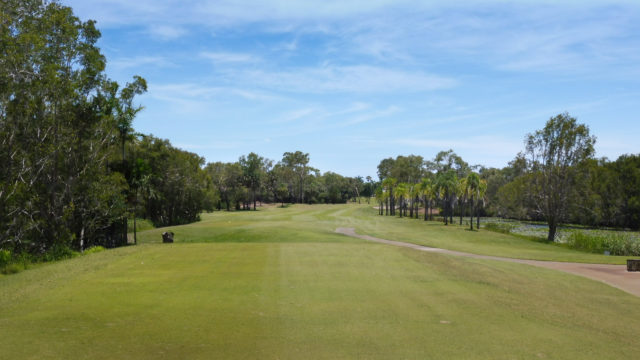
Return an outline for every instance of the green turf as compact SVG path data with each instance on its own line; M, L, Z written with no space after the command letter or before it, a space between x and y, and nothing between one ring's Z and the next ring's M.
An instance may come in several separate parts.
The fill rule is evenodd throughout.
M141 233L147 244L96 253L0 278L0 358L15 359L117 359L121 358L152 359L351 359L355 358L408 359L614 359L631 358L636 352L640 328L640 299L598 282L550 270L509 263L453 257L371 243L331 233L336 226L363 226L368 223L382 229L383 218L368 219L368 209L355 206L323 206L265 210L254 213L208 214L201 223L174 228L177 244L158 244L160 228ZM423 231L451 231L452 242L457 232L432 226ZM418 226L398 220L398 226Z
M168 230L176 233L176 240L182 242L280 242L355 241L334 233L336 227L355 227L358 233L389 239L454 250L489 255L527 259L614 264L625 264L628 257L618 256L608 256L572 250L564 247L528 240L521 237L484 230L470 232L465 226L452 225L446 226L439 222L376 215L377 211L370 206L350 204L352 205L298 205L285 208L274 207L264 208L260 211L222 212L203 214L201 222L191 225L156 229L139 233L138 238L141 243L161 243L161 233ZM281 229L286 229L286 236Z

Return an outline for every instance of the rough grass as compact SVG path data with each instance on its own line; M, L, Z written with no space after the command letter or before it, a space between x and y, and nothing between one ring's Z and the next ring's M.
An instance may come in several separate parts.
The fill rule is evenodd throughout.
M0 278L0 353L4 359L114 358L185 359L237 358L284 359L420 358L439 359L465 358L484 359L610 359L631 358L637 351L637 335L640 331L640 299L598 282L558 272L523 265L446 256L366 242L333 233L334 227L374 225L374 229L384 228L378 217L370 220L367 208L350 205L263 210L256 213L209 214L198 224L173 228L178 244L158 244L160 228L143 233L148 244L95 253ZM448 241L456 241L457 233L473 237L480 233L422 224L421 231L450 233ZM398 220L398 227L411 227L418 225ZM477 247L484 249L486 240L479 240ZM240 242L233 241L235 231Z

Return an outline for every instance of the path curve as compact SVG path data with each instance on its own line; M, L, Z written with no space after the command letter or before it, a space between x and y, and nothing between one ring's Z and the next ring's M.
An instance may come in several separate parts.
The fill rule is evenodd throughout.
M561 262L549 261L519 259L475 254L425 246L409 243L383 239L370 236L357 234L354 228L337 228L336 232L345 235L370 241L402 247L410 248L415 250L481 259L501 261L526 264L566 272L602 282L636 296L640 297L640 272L628 272L625 265L590 264L584 263Z

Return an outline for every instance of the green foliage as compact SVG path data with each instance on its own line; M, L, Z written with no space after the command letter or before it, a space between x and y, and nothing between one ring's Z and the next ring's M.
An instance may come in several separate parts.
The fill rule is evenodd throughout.
M81 254L78 252L73 250L67 246L61 245L56 245L48 251L34 259L38 261L51 262L66 259L73 258L78 256Z
M101 246L94 246L87 249L83 252L83 255L86 255L101 252L107 249Z
M144 231L156 228L150 220L146 219L137 218L135 222L136 224L136 229L139 233L139 231ZM127 223L128 229L127 227L127 232L130 233L134 231L134 223L133 219L129 219Z
M0 249L0 268L4 267L6 265L10 262L12 257L10 252L8 250Z
M601 253L608 252L612 255L631 256L640 256L640 238L623 232L614 233L610 232L602 232L572 231L565 239L568 246L574 249L595 253Z
M21 0L2 1L0 28L0 139L0 162L4 170L0 173L0 246L15 253L27 252L38 258L56 258L69 256L64 249L80 248L87 244L113 244L118 232L113 223L127 214L123 184L109 170L107 165L110 155L115 148L114 140L118 132L118 106L129 104L144 80L138 77L132 89L128 86L118 95L118 84L109 80L104 75L105 59L96 45L100 35L93 21L83 22L73 14L72 10L56 1ZM134 113L130 112L128 119L132 121Z

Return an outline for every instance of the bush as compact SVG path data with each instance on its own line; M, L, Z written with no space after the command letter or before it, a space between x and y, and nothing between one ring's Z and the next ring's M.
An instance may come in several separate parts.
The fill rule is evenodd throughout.
M39 260L46 262L54 261L71 258L75 257L79 255L79 253L73 250L67 246L61 245L56 245L46 252L42 256Z
M611 255L632 256L640 256L640 239L628 233L621 232L617 233L592 231L593 232L578 231L574 231L567 236L567 243L570 248L595 253L603 253L608 250Z
M104 247L100 246L95 246L87 249L82 253L85 255L86 255L99 252L106 250Z
M0 250L0 268L1 268L7 265L11 260L11 253L7 250Z

